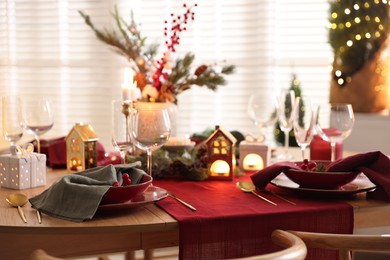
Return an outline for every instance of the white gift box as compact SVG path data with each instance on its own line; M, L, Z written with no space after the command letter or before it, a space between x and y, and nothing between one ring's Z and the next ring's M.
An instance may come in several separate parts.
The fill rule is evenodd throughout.
M30 152L16 155L10 154L0 156L0 186L3 187L20 190L40 186L46 185L46 155L37 153Z

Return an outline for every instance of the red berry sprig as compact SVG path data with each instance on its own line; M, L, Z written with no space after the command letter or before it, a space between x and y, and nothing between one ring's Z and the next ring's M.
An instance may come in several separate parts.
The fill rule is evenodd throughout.
M122 176L122 185L120 186L126 186L131 185L131 181L132 182L128 174L126 173L125 172ZM113 187L119 187L120 185L118 181L114 181L112 184Z
M183 15L179 15L175 16L172 12L171 15L172 18L170 30L171 32L169 35L167 26L164 27L164 35L167 39L165 42L167 49L163 54L161 58L157 62L158 66L153 76L153 86L159 89L161 86L161 80L167 80L168 74L163 72L164 68L168 61L167 58L169 52L176 52L176 48L175 46L180 44L180 36L179 36L181 32L187 30L186 26L189 21L193 21L195 18L195 13L191 11L192 7L187 7L187 5L183 3L183 8L185 8L185 11ZM168 24L167 19L163 23ZM194 7L198 6L194 3Z
M186 26L189 20L193 21L195 18L195 13L191 11L191 7L187 7L187 5L183 3L183 8L187 9L183 15L183 16L178 15L175 17L173 13L171 13L172 21L170 31L171 29L171 34L169 39L165 41L165 45L167 46L168 51L176 52L175 46L176 45L180 44L180 39L179 34L187 29ZM164 29L164 36L168 38L168 29L166 26ZM169 21L163 21L166 25ZM193 5L196 7L197 5L198 4Z
M122 186L127 186L131 184L131 179L130 179L128 174L126 173L122 175Z
M303 162L300 167L302 170L316 172L324 172L326 169L325 165L321 164L318 164L314 161L309 161L308 159L304 159Z

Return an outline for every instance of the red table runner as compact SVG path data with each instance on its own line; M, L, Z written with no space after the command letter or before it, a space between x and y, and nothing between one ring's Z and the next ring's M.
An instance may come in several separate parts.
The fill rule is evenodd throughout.
M156 203L178 221L180 238L179 253L180 259L219 259L249 256L281 250L271 242L271 232L276 229L310 231L336 233L353 233L353 208L347 203L335 200L311 200L300 197L283 195L298 205L292 205L268 194L263 195L278 204L276 207L256 197L252 194L241 191L236 187L236 181L243 179L250 180L248 176L238 178L233 181L220 181L210 180L199 182L171 180L153 180L154 185L164 188L194 206L198 211L191 210L170 197ZM326 250L310 249L308 253L308 259L337 259L337 252ZM268 188L274 189L278 188L269 185Z

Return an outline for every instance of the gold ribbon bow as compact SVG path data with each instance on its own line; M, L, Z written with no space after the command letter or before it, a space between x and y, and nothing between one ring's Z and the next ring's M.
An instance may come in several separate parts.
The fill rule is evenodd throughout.
M262 143L265 139L265 135L261 135L257 137L256 137L252 135L248 134L245 136L245 140L248 142L253 142Z
M14 145L10 147L11 154L13 155L22 156L26 154L30 154L33 153L34 149L34 147L32 143L27 143L22 146L22 147L18 145Z

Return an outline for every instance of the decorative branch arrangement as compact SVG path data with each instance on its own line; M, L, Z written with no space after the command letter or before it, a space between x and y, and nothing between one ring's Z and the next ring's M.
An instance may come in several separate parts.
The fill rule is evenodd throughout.
M196 56L192 53L185 54L183 58L179 58L174 61L171 60L170 54L175 52L180 42L180 37L181 33L187 30L187 25L195 19L195 13L191 10L198 5L190 7L183 3L184 12L180 15L171 14L171 22L165 21L164 34L166 50L159 59L155 58L158 52L158 44L146 45L146 37L143 37L135 22L133 13L131 13L131 21L129 25L120 15L116 6L112 15L116 23L116 29L108 29L100 30L95 27L89 16L80 11L79 12L84 19L86 24L94 31L97 38L112 47L114 51L121 55L126 57L135 73L134 79L137 83L137 87L141 89L143 101L160 102L177 102L177 95L189 89L194 85L200 86L204 86L212 90L216 90L218 86L227 84L224 76L234 73L235 69L235 65L225 65L220 67L215 64L211 65L202 64L193 70L192 67Z

